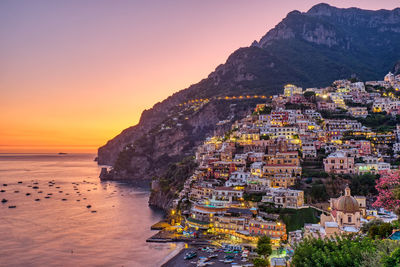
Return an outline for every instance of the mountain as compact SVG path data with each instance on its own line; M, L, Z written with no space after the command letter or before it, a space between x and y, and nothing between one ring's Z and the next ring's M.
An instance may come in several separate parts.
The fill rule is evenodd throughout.
M392 70L393 74L396 75L400 74L400 59L399 62L398 60Z
M395 64L400 58L400 9L371 11L354 8L343 9L324 4L318 4L306 12L292 11L277 25L258 41L254 41L251 46L238 49L230 55L225 63L219 66L209 76L198 83L176 93L160 103L155 104L153 108L144 111L138 124L125 130L98 150L98 164L112 165L114 169L110 172L102 172L102 179L149 180L154 176L161 177L171 165L192 154L194 147L216 131L221 133L230 127L231 123L239 117L247 114L249 108L260 101L259 99L225 100L224 96L270 95L281 91L284 84L291 83L304 87L328 86L334 80L355 76L362 80L372 80L381 79ZM199 102L186 103L195 99ZM225 119L225 123L217 123Z

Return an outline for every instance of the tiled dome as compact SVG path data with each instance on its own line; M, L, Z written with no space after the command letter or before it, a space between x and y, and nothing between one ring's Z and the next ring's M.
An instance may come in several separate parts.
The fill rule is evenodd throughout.
M354 197L352 197L350 192L350 188L347 186L345 190L345 195L340 197L337 202L337 210L346 213L356 213L354 212L360 211L359 205L357 201Z
M360 210L359 207L358 203L356 199L350 196L343 196L339 198L337 202L337 210L346 213L354 213Z

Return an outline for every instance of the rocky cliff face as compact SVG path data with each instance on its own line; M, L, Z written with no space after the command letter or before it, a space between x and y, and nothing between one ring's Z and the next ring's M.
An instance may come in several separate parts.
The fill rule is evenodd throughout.
M155 104L152 109L143 111L139 123L122 131L119 135L107 142L107 144L103 146L98 149L98 165L113 165L115 162L120 152L128 144L133 143L145 133L162 122L168 116L166 111L185 101L185 92L178 92L173 95L165 100L161 103Z
M333 7L327 4L318 4L305 13L297 11L290 12L284 20L271 30L258 42L252 44L260 47L266 47L276 40L280 40L297 39L320 45L325 45L329 47L338 46L345 49L351 49L351 45L357 46L357 38L367 38L372 36L381 37L379 33L386 32L398 33L400 29L400 7L391 11L385 10L372 11L355 8L344 9ZM390 41L391 37L386 37L384 41Z
M304 13L297 11L290 12L277 26L249 47L241 48L236 51L222 64L205 79L177 93L150 109L143 112L138 125L128 128L98 150L98 163L113 166L111 173L102 173L103 179L148 180L153 176L161 177L169 165L193 153L193 149L207 136L230 127L230 122L220 126L215 126L218 121L227 119L232 120L230 115L241 116L253 105L260 101L242 101L230 102L215 99L219 96L232 96L261 94L266 95L279 92L285 83L293 83L303 87L326 86L336 79L346 78L355 75L362 80L381 79L400 57L400 9L372 11L353 8L341 9L320 3ZM208 97L210 101L198 107L178 106L186 101Z
M102 172L102 179L131 180L148 180L155 176L159 176L164 173L171 163L177 162L194 153L194 148L208 136L215 134L221 134L230 129L231 123L239 117L247 115L249 111L249 107L254 105L257 100L252 99L239 101L227 100L216 100L200 103L202 104L189 104L185 106L177 106L164 116L164 120L159 123L154 123L152 128L144 132L139 127L126 130L142 135L129 139L125 136L113 140L121 149L116 155L112 170L108 173ZM227 122L217 124L224 120ZM125 143L128 139L131 142Z
M151 194L149 200L149 204L162 209L167 210L172 206L172 202L176 197L182 189L184 184L185 179L191 175L194 171L197 166L193 156L188 156L181 161L177 163L171 164L162 176L157 178L152 181Z

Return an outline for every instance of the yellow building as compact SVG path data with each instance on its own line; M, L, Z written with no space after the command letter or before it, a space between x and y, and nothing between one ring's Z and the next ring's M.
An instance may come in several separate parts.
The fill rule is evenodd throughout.
M290 97L296 94L302 94L302 88L300 87L298 87L292 84L288 84L284 86L284 96L286 97Z

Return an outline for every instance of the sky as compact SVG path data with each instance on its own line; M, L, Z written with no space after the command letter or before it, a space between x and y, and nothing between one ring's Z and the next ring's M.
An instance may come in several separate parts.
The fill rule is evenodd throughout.
M1 0L0 8L0 153L63 152L93 152L124 129L138 123L142 110L150 108L170 95L195 83L206 77L234 51L240 47L249 46L253 40L259 40L266 32L277 24L292 10L306 11L321 1L303 0L282 0L278 1L260 0L148 0L136 1L110 0L106 1L72 0L67 1L51 0L45 1ZM325 2L338 7L359 7L365 9L392 9L400 6L399 0L338 0Z

